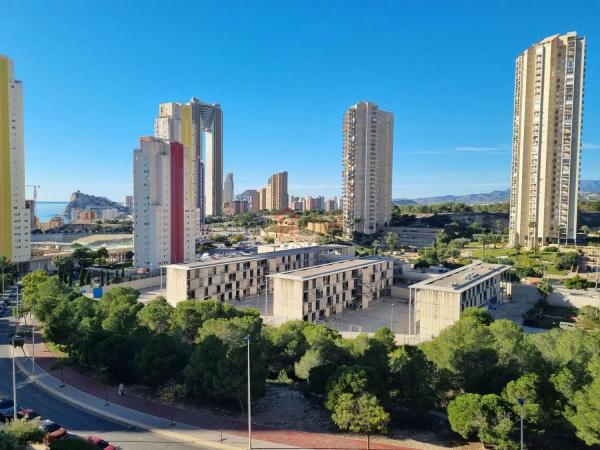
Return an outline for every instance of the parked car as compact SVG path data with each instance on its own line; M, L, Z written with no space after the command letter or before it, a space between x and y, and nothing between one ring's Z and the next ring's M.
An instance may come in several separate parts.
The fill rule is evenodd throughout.
M21 419L32 420L36 418L41 418L41 416L36 412L32 409L24 408L20 408L17 412L17 416Z
M86 438L87 442L99 448L106 450L117 450L117 447L103 439L97 436L90 436Z
M11 399L1 398L0 401L0 420L4 422L5 421L13 417L14 405L13 400Z
M42 420L40 423L41 428L43 429L46 434L45 437L45 441L49 444L58 440L64 438L68 435L67 431L60 425L56 423L49 420Z

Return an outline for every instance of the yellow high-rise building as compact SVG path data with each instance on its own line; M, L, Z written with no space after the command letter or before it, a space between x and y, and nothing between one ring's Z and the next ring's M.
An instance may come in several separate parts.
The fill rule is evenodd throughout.
M565 35L551 36L525 50L516 60L512 158L511 194L510 201L509 240L512 245L539 246L555 242L575 242L577 228L577 211L579 184L582 115L585 61L585 39L570 31Z
M0 55L0 255L15 263L28 261L31 255L30 238L30 226L31 219L30 210L26 208L25 195L23 119L23 102L22 83L14 79L13 61L4 56Z

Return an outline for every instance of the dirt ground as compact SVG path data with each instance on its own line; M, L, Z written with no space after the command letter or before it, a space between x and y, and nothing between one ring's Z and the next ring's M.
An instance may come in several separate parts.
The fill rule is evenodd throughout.
M284 429L292 429L310 432L331 433L338 433L337 429L330 419L330 413L315 400L305 397L302 392L290 386L282 384L267 383L265 396L253 405L253 422L261 425ZM417 428L407 428L393 427L387 437L377 437L372 439L378 441L391 443L417 449L430 450L444 449L465 450L482 450L483 446L477 443L465 444L457 440L455 435L449 430L435 426L428 425ZM204 405L178 404L183 408L206 412L219 416L225 416L243 421L246 419L245 413L233 405L229 408L215 407ZM130 387L138 395L159 400L150 394L147 389L137 389ZM348 435L348 437L356 438L356 435Z

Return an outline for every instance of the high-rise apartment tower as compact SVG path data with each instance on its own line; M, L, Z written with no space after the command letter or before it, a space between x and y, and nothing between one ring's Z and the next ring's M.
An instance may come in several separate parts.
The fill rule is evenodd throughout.
M189 191L193 189L184 175L190 170L187 165L190 160L186 160L184 146L177 142L171 142L152 137L142 137L139 149L134 150L134 267L157 271L163 264L190 262L194 260L196 228L195 217L196 205Z
M380 110L376 104L369 102L361 102L348 109L343 118L343 148L342 175L343 225L345 234L350 235L354 232L369 234L375 233L389 222L391 215L392 197L393 113Z
M204 196L205 212L197 211L197 221L205 214L211 216L218 216L222 214L223 172L223 114L219 104L206 104L193 97L188 103L164 103L159 105L159 116L155 122L155 136L167 140L181 142L184 146L186 160L190 169L185 175L187 182L194 186L190 191L194 198L197 205L202 203L197 197ZM204 161L204 192L198 192L198 161ZM204 147L207 147L203 159Z
M22 83L14 79L13 61L4 56L0 55L0 255L15 263L28 261L31 256L30 240L31 236L31 211L26 207L25 194L23 119L23 100Z
M579 183L581 136L585 58L585 39L574 32L551 36L525 50L516 60L512 154L512 167L509 230L509 240L511 245L539 246L554 242L575 242L577 228L577 211Z
M225 177L223 188L223 200L224 204L230 204L233 202L234 194L234 186L233 173L228 173Z

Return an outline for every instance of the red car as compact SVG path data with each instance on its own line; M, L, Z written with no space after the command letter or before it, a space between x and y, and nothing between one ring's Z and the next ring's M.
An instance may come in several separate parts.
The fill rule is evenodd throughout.
M49 444L58 440L64 438L68 435L67 431L60 425L49 420L42 420L40 423L41 427L44 431L46 433L45 440Z
M105 440L97 436L90 436L86 438L87 442L95 446L96 447L106 450L117 450L117 447L111 444Z

